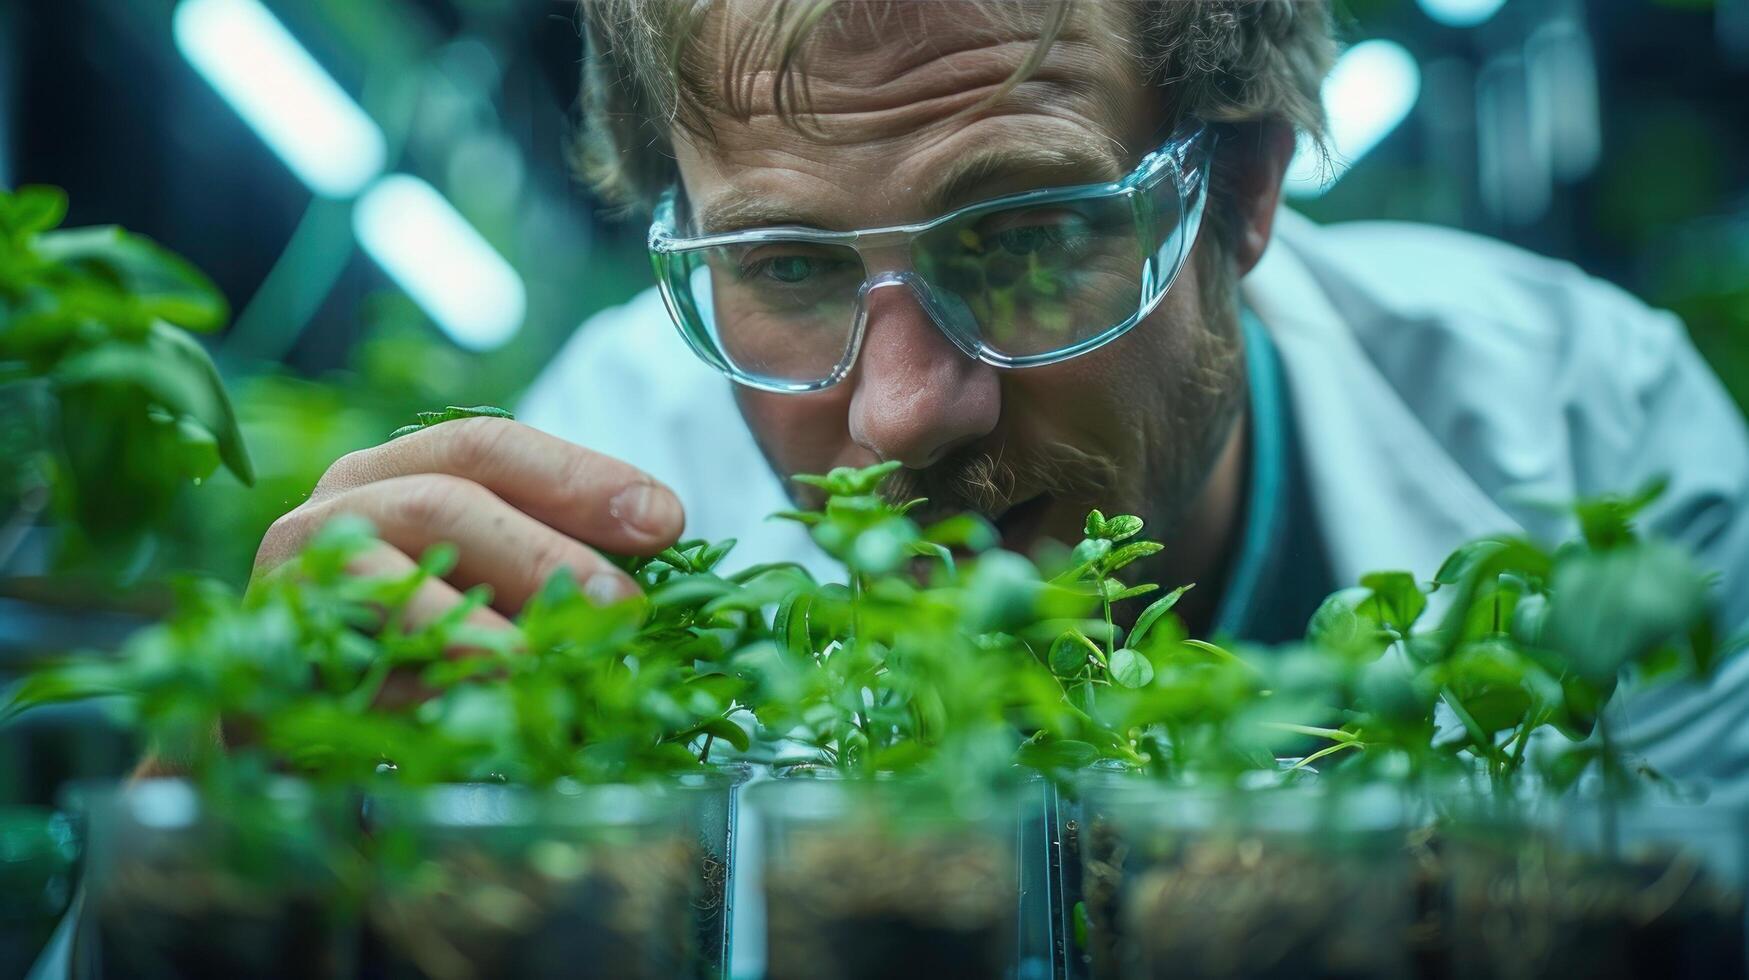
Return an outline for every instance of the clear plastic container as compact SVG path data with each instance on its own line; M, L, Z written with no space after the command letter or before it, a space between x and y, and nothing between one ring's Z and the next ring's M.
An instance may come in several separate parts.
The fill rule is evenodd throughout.
M695 969L694 975L702 979L727 977L731 960L735 857L739 789L751 776L751 768L743 763L730 763L701 772L683 774L674 778L672 789L680 796L680 813L696 845L697 894L693 902Z
M786 775L749 788L749 805L758 810L763 837L767 938L767 976L772 980L903 977L1003 978L1017 975L1022 954L1019 873L1023 840L1020 801L1005 797L973 812L948 813L901 780L855 783L820 775Z
M1443 921L1452 976L1523 980L1575 976L1603 978L1742 978L1745 974L1745 835L1749 825L1741 808L1640 800L1561 799L1529 802L1480 797L1443 809L1441 858L1446 886Z
M65 815L47 808L15 806L0 808L0 977L22 977L45 947L67 910L73 893L78 846L72 823Z
M1083 787L1082 873L1092 976L1135 978L1396 978L1409 974L1407 939L1411 902L1404 854L1405 812L1401 797L1384 787L1284 786L1224 790L1171 788L1136 780L1104 779Z
M183 780L153 780L74 793L88 826L83 916L75 951L75 976L131 978L337 978L354 976L361 874L351 830L356 812L348 799L289 781L276 781L247 794L203 792Z
M695 904L699 895L699 849L682 794L661 787L595 786L533 791L497 785L455 785L374 796L367 811L376 874L368 910L367 972L390 979L481 980L488 978L671 978L694 970Z

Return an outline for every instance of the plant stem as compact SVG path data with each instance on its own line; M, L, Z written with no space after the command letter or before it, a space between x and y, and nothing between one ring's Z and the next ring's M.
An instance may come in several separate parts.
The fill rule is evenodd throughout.
M1601 748L1600 760L1603 772L1602 828L1606 856L1614 860L1619 852L1619 835L1615 765L1615 756L1606 712L1600 712L1597 725Z
M855 640L860 638L860 607L864 589L862 577L859 573L853 573L850 577L851 601L850 639Z
M714 734L707 732L705 740L699 756L699 760L701 764L707 763L714 740Z
M1115 627L1113 619L1112 604L1110 600L1106 595L1103 584L1104 580L1102 575L1100 582L1104 620L1107 627L1106 636L1106 651L1108 662L1115 651Z

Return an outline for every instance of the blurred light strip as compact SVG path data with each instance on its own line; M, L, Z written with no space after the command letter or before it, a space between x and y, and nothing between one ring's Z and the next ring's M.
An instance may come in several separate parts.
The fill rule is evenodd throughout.
M392 174L379 180L357 201L353 213L354 232L365 251L414 299L449 337L462 347L478 351L493 349L508 341L522 325L526 312L526 288L517 273L439 192L425 181L403 174Z
M1491 18L1504 6L1505 0L1418 0L1419 6L1429 18L1444 26L1458 28L1477 27Z
M183 0L173 13L173 37L182 54L244 120L313 192L326 197L347 198L357 194L384 170L386 158L385 138L379 127L258 0Z
M1321 89L1328 122L1329 161L1302 144L1289 168L1285 190L1291 197L1321 196L1354 164L1402 123L1419 99L1421 80L1419 66L1409 51L1394 42L1376 39L1355 44L1338 59Z

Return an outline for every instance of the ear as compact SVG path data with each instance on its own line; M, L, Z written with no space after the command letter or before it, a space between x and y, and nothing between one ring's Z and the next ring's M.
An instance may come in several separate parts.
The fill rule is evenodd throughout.
M1229 191L1234 223L1234 258L1239 276L1247 274L1260 260L1270 241L1274 219L1280 200L1284 175L1295 149L1295 131L1291 125L1283 122L1244 123L1233 127L1218 146L1219 165L1226 169L1225 182Z

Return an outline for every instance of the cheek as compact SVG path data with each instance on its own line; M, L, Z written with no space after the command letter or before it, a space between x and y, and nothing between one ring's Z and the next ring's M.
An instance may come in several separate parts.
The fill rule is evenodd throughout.
M736 386L735 397L746 423L773 469L785 475L801 472L823 473L837 465L863 465L856 455L858 449L848 436L847 415L850 389L843 384L825 391L807 394L777 394Z
M1052 367L1009 373L1004 378L1005 404L1012 404L1037 427L1057 438L1113 449L1144 443L1183 414L1185 403L1199 401L1194 392L1208 388L1210 359L1218 357L1225 328L1203 323L1201 298L1194 269L1187 267L1153 313L1120 339L1088 355Z

